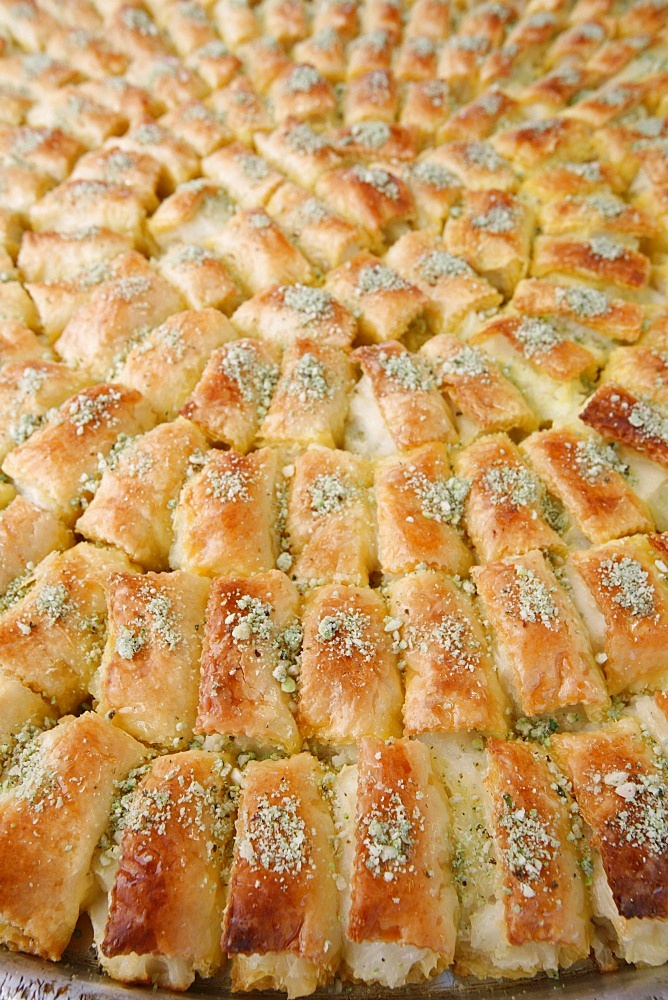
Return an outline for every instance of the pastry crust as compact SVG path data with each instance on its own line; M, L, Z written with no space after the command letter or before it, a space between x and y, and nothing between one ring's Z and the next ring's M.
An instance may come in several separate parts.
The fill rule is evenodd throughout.
M487 563L510 555L528 552L533 549L542 549L562 553L566 552L566 545L548 522L546 514L547 498L543 484L524 462L519 450L505 434L482 437L457 456L456 467L458 474L471 484L464 508L464 523L481 562Z
M269 163L262 157L249 151L247 147L239 142L234 142L213 153L202 161L202 169L206 177L210 177L223 188L228 195L243 208L254 208L265 204L273 192L283 181L283 175L270 167Z
M145 757L145 748L96 714L88 712L77 718L68 717L53 729L35 737L27 749L32 752L29 770L17 779L6 777L0 790L0 841L4 847L0 864L0 937L4 945L54 960L59 959L70 938L90 884L89 870L95 846L105 829L116 784Z
M350 796L345 795L346 773L339 780L342 812L355 809L345 826L339 853L350 886L343 959L350 973L367 981L385 982L392 976L392 986L402 981L391 969L364 970L365 945L394 945L381 960L391 965L394 960L406 966L407 979L421 978L420 962L429 968L430 974L449 965L454 954L456 901L448 864L449 842L436 832L447 828L449 818L445 797L433 770L427 748L418 742L406 740L385 743L368 737L360 741L358 765L353 771L356 787ZM396 949L407 945L412 949L401 962L402 952Z
M626 445L649 458L663 467L668 469L668 429L663 412L651 402L612 382L605 382L592 394L580 415L582 421L608 439L620 444Z
M181 408L181 414L197 425L213 443L226 444L241 452L248 451L257 435L261 423L268 410L278 379L278 353L274 346L260 340L238 339L212 351L199 381Z
M232 989L279 988L294 996L312 992L318 984L326 982L336 969L341 951L341 936L337 919L338 901L332 873L334 826L319 787L323 773L320 764L309 754L303 752L286 760L251 762L247 769L236 828L235 853L231 872L229 901L223 921L222 948L231 958ZM275 914L272 922L266 919L267 912Z
M313 586L328 582L338 582L366 586L377 562L375 522L371 489L373 472L368 462L348 452L312 447L298 455L291 469L286 525L292 559L291 570L294 579Z
M464 344L454 335L442 334L431 338L421 350L430 360L435 371L441 390L452 403L461 437L465 440L481 433L500 431L530 431L535 429L538 422L534 413L518 388L502 372L490 356L472 346Z
M207 609L201 669L197 731L206 734L219 734L235 738L239 746L260 749L278 748L288 753L299 752L302 740L294 718L290 694L295 688L294 673L301 637L298 615L300 604L297 589L282 572L273 570L250 577L218 577L212 584Z
M468 483L453 476L446 446L438 441L412 450L407 454L384 458L376 465L374 487L376 500L379 560L381 572L394 575L411 572L421 565L440 570L453 575L466 573L472 562L471 553L462 536L463 503L468 489Z
M348 408L348 399L354 383L354 369L348 354L339 348L307 338L298 338L283 354L280 377L266 416L261 425L260 435L263 442L277 445L292 442L305 446L316 444L331 448L341 447Z
M352 344L357 328L355 320L348 310L323 289L300 284L288 285L274 285L246 300L233 315L232 320L234 326L247 336L259 338L287 349L298 338L307 337L312 340L335 347L346 348Z
M634 492L622 473L623 468L613 449L597 436L580 434L565 428L553 428L533 435L522 442L522 449L548 488L564 505L586 538L595 544L638 532L649 532L653 530L653 521L649 510Z
M94 497L76 523L76 530L87 539L119 548L134 562L150 570L163 571L168 569L168 557L173 538L172 511L178 500L182 486L200 456L206 449L206 440L196 427L181 417L172 422L162 424L133 439L122 449L114 466L105 470Z
M391 237L407 222L413 218L414 209L410 191L399 176L379 166L358 165L338 168L323 175L316 184L315 193L325 201L337 212L352 223L361 224L370 236L375 248L382 249L386 238L392 243Z
M301 253L290 242L263 208L239 211L218 234L210 238L211 245L227 265L235 279L249 295L253 295L274 284L308 283L312 276L311 267Z
M588 715L600 714L608 703L608 695L580 616L541 553L534 551L510 559L473 568L471 574L494 633L497 666L505 689L522 715L541 714L581 704Z
M460 732L476 731L500 737L507 733L507 703L487 650L488 640L469 596L445 575L431 571L418 572L391 583L389 591L391 613L398 632L405 644L402 654L406 692L403 709L404 731L409 736L438 732Z
M665 786L663 776L635 720L625 718L602 729L574 734L566 733L553 737L554 748L559 764L573 783L575 793L583 818L590 828L590 844L600 860L603 876L613 900L612 921L619 938L616 949L623 955L634 925L634 919L665 921L668 906L665 870L668 861L660 839L652 835L653 818L664 813L660 798ZM657 937L657 950L665 950L665 944ZM595 894L595 912L600 910L600 899ZM642 960L642 952L638 947L635 960Z
M420 316L426 306L426 299L421 291L373 255L364 251L330 272L325 283L325 289L357 317L360 333L367 342L381 342L401 338L406 332L410 324Z
M206 977L216 972L222 960L218 930L223 912L225 892L221 876L226 849L232 830L226 786L227 763L215 754L189 750L157 758L140 781L128 809L115 878L110 892L106 923L101 925L96 947L103 967L117 979L127 982L152 982L170 989L187 989L196 974ZM152 967L160 970L152 975Z
M357 348L353 355L360 364L365 377L368 381L384 422L398 450L406 450L436 440L452 443L457 440L457 434L448 405L439 391L432 375L428 361L421 355L413 355L396 341L389 341L381 345Z
M185 748L191 740L195 723L204 617L209 587L208 580L178 571L162 574L115 573L110 577L108 597L109 633L98 676L91 685L98 700L97 711L112 718L115 724L136 738L160 749Z
M541 277L552 273L586 279L598 286L614 286L615 290L640 290L648 286L651 270L650 261L644 255L622 243L605 236L598 236L588 240L565 236L537 236L534 242L533 260L531 268L532 276Z
M572 554L571 560L589 589L603 618L603 633L596 645L601 647L601 659L610 695L616 695L623 691L635 692L665 688L668 672L668 663L665 652L668 626L668 592L664 574L657 566L657 552L645 535L637 535L606 543L596 548Z
M25 442L8 454L3 464L3 471L11 477L21 493L72 526L81 507L91 496L91 486L99 475L99 455L106 456L118 441L119 435L130 436L149 429L155 424L155 414L142 394L121 384L99 383L76 394L62 404L51 419Z
M588 285L574 284L559 284L550 280L531 278L519 282L515 289L512 302L514 307L520 312L536 316L548 314L558 315L597 331L612 339L633 343L640 337L642 331L643 311L639 304L622 298L612 298L601 291Z
M536 748L520 741L504 742L493 738L487 744L490 765L485 781L492 800L492 828L505 891L503 901L505 923L510 944L516 946L544 941L558 947L560 965L567 966L588 956L590 935L586 900L578 856L572 842L571 819L567 800L557 794L547 757Z
M20 681L52 702L61 714L73 711L87 698L89 681L101 658L104 639L107 611L106 599L111 575L116 572L134 572L126 556L117 550L100 548L84 541L62 552L52 552L39 563L26 581L26 592L0 617L0 645L3 673Z
M185 485L174 513L174 540L170 553L170 567L198 574L214 576L235 573L250 575L273 568L278 549L278 542L274 510L274 495L280 459L275 451L264 448L245 456L233 451L209 451L204 458L201 471L195 473Z
M368 735L383 739L401 735L401 710L403 694L392 638L383 626L388 609L379 594L371 589L330 584L319 588L307 599L303 614L303 641L297 718L302 735L334 751L341 751Z
M173 312L164 322L155 325L137 345L131 347L118 371L118 380L140 391L150 402L163 419L174 419L195 387L212 352L235 337L235 332L229 321L216 308Z

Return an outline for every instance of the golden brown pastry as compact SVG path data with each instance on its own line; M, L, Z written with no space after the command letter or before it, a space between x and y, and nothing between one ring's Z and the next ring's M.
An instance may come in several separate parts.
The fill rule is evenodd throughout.
M488 641L470 597L463 588L443 574L430 571L421 571L391 583L389 588L390 608L395 635L400 637L406 691L403 709L404 730L407 735L419 735L423 733L479 731L489 735L504 736L507 730L507 704L487 649Z
M272 569L278 552L274 493L280 466L277 452L264 448L245 456L232 451L210 451L203 456L201 470L196 472L185 485L174 513L174 540L170 553L170 565L175 569L210 576L236 573L247 575Z
M571 554L571 561L584 581L590 595L577 588L575 593L588 626L593 646L603 669L610 694L615 695L623 691L665 689L667 668L664 635L668 626L668 590L663 572L656 563L662 565L663 544L652 545L652 536L636 535L616 540L588 550ZM660 535L656 542L665 542Z
M376 541L372 491L373 473L366 460L346 452L314 446L301 453L283 472L289 479L286 526L290 552L281 554L279 565L289 568L294 578L306 585L314 586L329 582L336 582L366 585L376 565Z
M299 683L298 722L302 736L339 753L352 748L364 735L384 739L401 734L401 710L403 693L392 636L386 629L387 606L378 592L365 588L329 584L314 591L305 604L303 619L304 632Z
M133 435L149 429L155 422L155 414L142 394L121 384L99 383L76 394L63 403L47 423L8 455L3 464L3 471L12 477L19 491L38 505L45 508L69 525L73 525L83 505L89 500L100 472L100 455L104 460L121 436Z
M536 548L562 553L567 548L550 523L550 507L544 485L523 460L519 450L505 434L481 437L457 456L456 467L458 474L471 484L465 501L463 516L465 527L482 562L489 562L513 554L520 554Z
M588 716L598 716L608 706L608 695L580 614L541 553L534 551L519 556L473 568L471 574L494 635L495 662L504 688L520 714L530 716L581 706Z
M55 960L60 958L72 934L90 886L89 871L94 850L106 827L115 785L145 758L145 747L96 714L88 712L77 718L67 717L57 726L18 746L0 785L0 841L4 847L0 864L0 937L6 946Z
M180 414L199 426L212 442L231 446L241 452L248 451L257 435L261 423L267 414L278 380L278 352L273 344L245 338L226 343L211 353L200 379L181 408Z
M74 537L71 531L50 512L39 507L23 496L17 494L0 513L0 587L3 609L9 607L29 577L34 567L52 551L62 551L74 544ZM12 587L8 590L13 581L18 581Z
M406 454L384 458L376 465L374 486L378 529L378 555L381 571L386 574L400 574L413 571L419 566L434 568L452 574L465 574L473 560L462 534L462 523L464 503L469 487L468 482L453 475L446 446L438 441L413 450Z
M188 749L182 753L156 758L139 782L125 812L118 854L103 867L98 860L98 877L110 895L95 903L91 911L98 957L103 968L118 981L151 983L171 989L186 990L197 974L205 978L215 973L222 963L219 930L225 898L223 875L226 851L233 827L227 784L230 766L221 756Z
M601 729L574 734L566 733L553 737L554 753L560 766L573 784L573 789L587 832L587 841L590 849L589 868L592 877L591 898L594 915L604 921L604 943L626 961L655 965L665 962L668 949L666 938L666 889L665 778L661 766L634 720L626 718Z
M212 584L206 612L206 621L202 654L197 731L206 734L218 734L233 737L239 746L264 750L277 747L289 753L297 752L301 746L301 738L294 718L291 697L296 688L295 680L297 659L301 641L301 628L299 622L299 596L295 587L283 573L273 570L250 577L218 577Z
M407 740L384 742L371 738L360 740L358 764L343 769L336 778L335 811L338 827L338 867L345 886L342 893L343 961L344 971L355 980L393 986L421 980L448 966L454 953L456 902L449 862L448 813L444 791L433 770L428 749L419 742Z
M250 762L244 773L244 782L236 828L235 850L231 873L228 902L223 922L222 949L231 959L232 989L247 991L256 988L279 988L293 997L309 994L332 977L339 963L342 936L338 925L338 900L333 874L333 822L321 791L323 768L310 754L302 753L285 760Z
M297 283L283 286L273 285L248 299L237 309L232 318L233 325L247 336L259 338L286 348L298 338L305 337L335 347L347 348L351 345L357 330L357 324L352 314L323 289Z

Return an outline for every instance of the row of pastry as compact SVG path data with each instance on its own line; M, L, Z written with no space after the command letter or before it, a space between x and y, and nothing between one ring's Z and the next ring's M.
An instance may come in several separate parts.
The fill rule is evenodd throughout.
M53 959L61 957L82 909L90 911L99 961L112 978L186 989L197 974L210 977L229 961L232 989L278 988L292 997L307 994L335 977L394 986L431 977L454 964L455 972L515 977L566 968L594 953L600 969L614 969L617 959L659 965L668 955L665 929L668 825L664 747L668 726L664 701L645 698L618 722L578 733L553 735L543 743L446 737L423 741L362 739L356 762L333 772L308 753L234 766L224 755L199 749L148 759L145 747L101 717L90 712L37 734L28 732L5 763L0 798L1 936L3 943Z
M555 725L570 727L603 718L609 710L636 694L665 689L668 598L665 534L633 535L576 553L564 565L555 565L539 549L473 567L470 581L425 568L397 578L381 589L326 582L303 595L287 575L275 569L250 575L227 574L211 579L178 569L168 573L138 572L120 551L83 542L53 553L9 587L0 621L1 676L29 689L45 714L74 712L93 695L96 709L138 739L163 751L188 746L195 734L233 740L243 750L297 752L307 740L327 754L351 754L360 738L474 731L502 738L522 718L551 718Z

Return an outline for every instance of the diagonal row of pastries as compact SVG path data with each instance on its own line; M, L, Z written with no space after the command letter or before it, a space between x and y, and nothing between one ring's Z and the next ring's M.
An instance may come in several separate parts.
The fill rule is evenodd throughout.
M461 0L0 0L0 944L57 961L63 955L82 911L91 918L97 959L111 978L186 990L197 976L231 975L232 990L278 988L296 997L338 980L399 986L441 974L519 979L593 960L599 969L668 962L668 10L666 0Z

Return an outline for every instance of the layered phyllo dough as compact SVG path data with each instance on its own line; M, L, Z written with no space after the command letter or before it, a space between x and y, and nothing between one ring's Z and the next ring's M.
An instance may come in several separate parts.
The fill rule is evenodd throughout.
M238 811L234 854L229 883L229 898L223 921L222 949L229 956L233 989L247 991L259 988L278 988L293 997L313 992L319 984L328 980L338 966L341 949L337 892L334 880L333 820L322 793L323 768L309 753L301 753L286 760L253 762L247 768Z
M355 981L393 986L422 980L450 964L454 953L457 904L449 862L451 847L448 834L449 819L446 795L432 765L428 749L418 741L402 740L385 742L368 737L360 741L358 763L343 768L335 780L334 812L337 824L338 870L342 886L343 969Z

